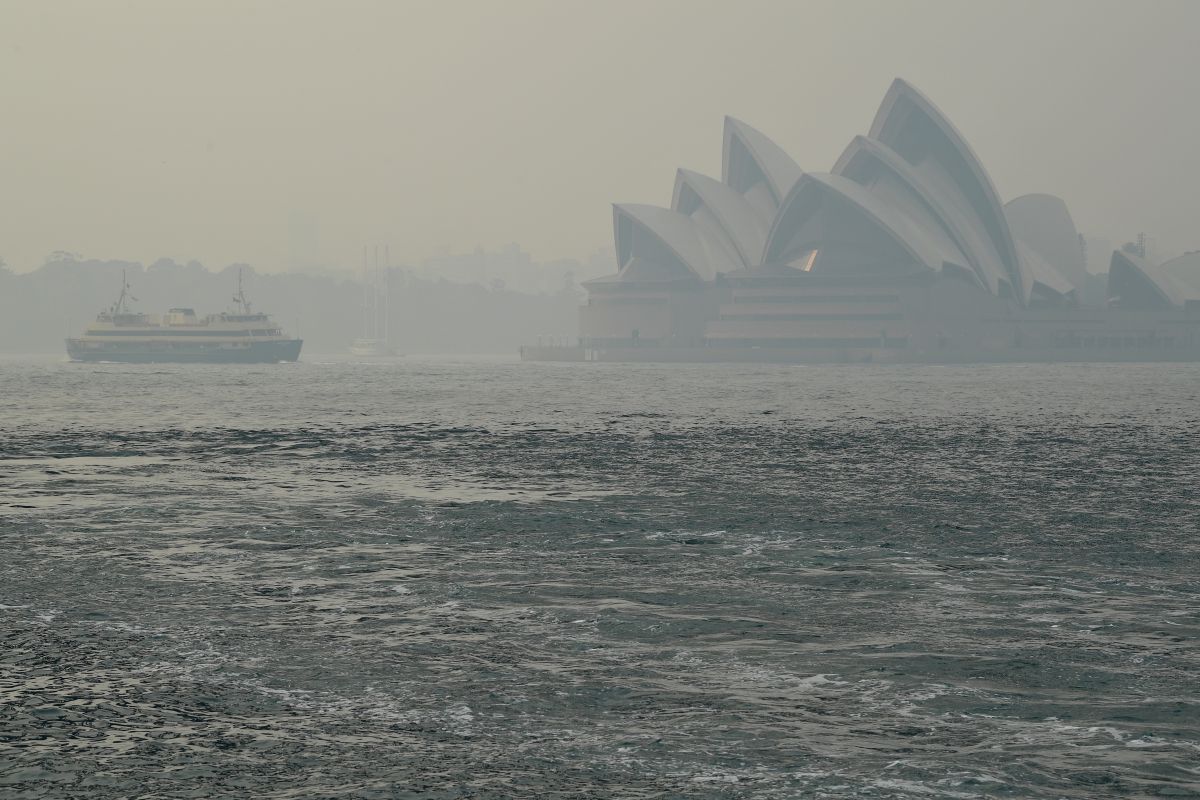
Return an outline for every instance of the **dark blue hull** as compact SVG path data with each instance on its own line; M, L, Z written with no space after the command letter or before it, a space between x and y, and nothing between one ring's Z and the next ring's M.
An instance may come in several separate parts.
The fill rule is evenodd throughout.
M90 342L79 339L67 339L67 352L72 361L86 362L149 363L273 363L298 361L303 340L295 339L250 342L233 347L198 342Z

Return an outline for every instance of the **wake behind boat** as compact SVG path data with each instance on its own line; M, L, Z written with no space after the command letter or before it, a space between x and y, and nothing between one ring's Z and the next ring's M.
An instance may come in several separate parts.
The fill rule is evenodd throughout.
M232 311L198 317L193 309L184 307L173 308L163 315L151 315L129 310L130 288L123 272L121 294L113 306L101 313L80 337L66 339L67 351L71 361L142 363L271 363L298 360L303 341L290 337L266 314L254 311L243 293L240 269L237 294L233 298L235 306Z

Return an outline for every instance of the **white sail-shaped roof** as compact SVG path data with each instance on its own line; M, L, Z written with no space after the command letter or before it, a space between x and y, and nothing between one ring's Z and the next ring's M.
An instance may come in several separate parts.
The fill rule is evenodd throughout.
M941 111L911 85L898 78L890 87L872 123L869 136L855 137L829 175L805 175L792 158L761 132L733 118L725 118L721 181L685 169L677 171L671 209L639 205L614 206L614 227L621 278L642 281L689 279L711 280L723 273L744 269L790 267L807 271L871 274L950 270L1018 303L1066 299L1087 280L1077 232L1063 201L1048 195L1026 195L1002 206L993 183L969 145ZM1110 284L1127 295L1121 302L1180 302L1181 293L1169 276L1122 262Z
M848 146L835 165L833 173L854 181L894 206L925 230L926 235L938 239L940 248L948 255L948 259L969 272L973 272L980 283L995 293L997 287L996 276L970 258L966 235L959 229L954 216L948 213L939 197L927 189L906 161L885 145L867 137L857 136Z
M1001 203L990 178L965 140L939 109L907 82L897 79L891 86L876 115L870 131L870 138L878 140L902 156L912 167L929 191L939 196L948 212L959 217L958 222L969 235L972 261L1002 270L1015 298L1025 298L1027 282Z
M746 197L755 210L766 219L771 219L802 172L800 168L790 156L761 132L732 117L726 117L723 140L722 181Z
M694 222L690 217L671 210L654 206L634 204L618 204L614 207L614 232L619 268L619 277L642 280L674 280L690 277L708 280L716 275L709 256Z
M696 172L680 169L677 173L671 209L691 217L709 239L720 239L733 253L737 261L735 268L746 268L758 265L768 229L767 223L754 210L744 196L726 184Z
M1192 251L1179 256L1164 263L1159 268L1164 272L1177 284L1191 291L1200 292L1200 251Z
M889 203L848 178L830 174L805 173L787 196L769 235L763 261L768 264L794 264L816 251L816 261L822 268L864 272L902 272L926 269L940 271L947 262L955 263L962 258L957 248L948 248L921 225Z
M1107 294L1110 303L1128 308L1141 309L1163 309L1181 305L1190 300L1200 300L1200 292L1180 284L1159 267L1136 255L1119 250L1112 254L1107 287Z
M1081 287L1088 278L1079 235L1065 202L1056 196L1045 194L1027 194L1010 201L1003 207L1015 240L1024 242L1077 287Z
M1031 279L1028 294L1025 298L1027 302L1035 292L1057 298L1065 298L1075 291L1075 286L1065 276L1028 244L1021 240L1017 240L1018 256L1026 266Z

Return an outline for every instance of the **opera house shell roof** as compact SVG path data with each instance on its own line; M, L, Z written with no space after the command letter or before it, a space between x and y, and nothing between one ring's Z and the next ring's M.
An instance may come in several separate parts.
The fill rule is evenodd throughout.
M773 360L803 362L859 361L1200 360L1200 251L1158 266L1127 250L1143 250L1140 244L1113 254L1107 283L1087 271L1084 245L1065 202L1049 194L1026 194L1004 203L979 158L945 115L909 83L897 79L889 88L866 134L853 137L828 172L807 172L767 136L738 120L725 118L720 179L682 168L676 172L670 206L615 204L613 218L618 272L585 284L589 297L579 313L579 358L597 360Z
M1200 301L1200 290L1177 277L1172 269L1173 261L1159 267L1134 254L1119 250L1113 253L1108 280L1108 295L1110 302L1129 308L1148 310L1165 310L1193 301Z
M787 268L809 272L855 274L956 273L992 293L1024 306L1037 299L1056 301L1071 297L1086 277L1075 227L1063 201L1048 195L1026 195L1004 205L984 167L959 132L940 110L910 84L898 78L888 90L867 135L854 138L829 173L804 172L784 150L754 128L729 117L725 121L721 180L682 169L677 172L671 208L624 204L614 205L614 232L620 272L599 282L669 283L692 280L707 281L738 271Z

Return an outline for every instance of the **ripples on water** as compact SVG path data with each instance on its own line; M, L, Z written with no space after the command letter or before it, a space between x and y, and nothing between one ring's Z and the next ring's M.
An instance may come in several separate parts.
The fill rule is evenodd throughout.
M1047 797L1196 797L1200 791L1199 369L1193 366L793 367L544 365L486 362L305 363L275 367L124 367L0 361L0 797Z

